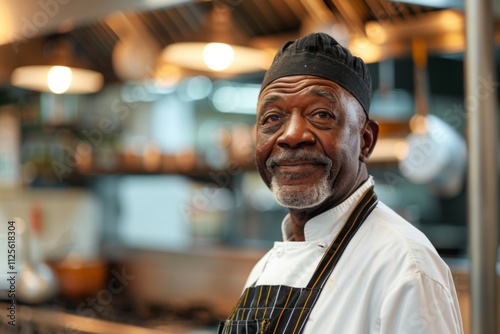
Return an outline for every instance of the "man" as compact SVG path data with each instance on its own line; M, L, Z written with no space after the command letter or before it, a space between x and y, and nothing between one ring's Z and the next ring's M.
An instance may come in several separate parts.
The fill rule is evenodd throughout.
M240 300L227 320L220 325L219 333L254 333L355 334L359 333L410 334L424 333L451 334L463 333L459 307L451 273L426 237L409 223L378 200L373 190L374 183L367 171L366 163L377 141L378 124L369 118L371 79L366 65L327 34L317 33L286 43L279 51L264 78L258 102L256 126L256 161L259 172L279 203L290 210L282 223L283 241L277 243L253 269Z

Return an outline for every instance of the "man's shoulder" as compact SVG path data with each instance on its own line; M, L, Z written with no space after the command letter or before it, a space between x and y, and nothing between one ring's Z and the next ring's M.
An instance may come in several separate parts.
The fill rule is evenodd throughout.
M391 236L390 240L385 240L391 242L401 242L409 245L410 247L413 242L417 243L424 247L430 247L433 251L434 248L427 237L414 225L382 202L379 202L367 219L367 226L377 230L379 233L385 235L386 237Z
M393 266L397 267L400 273L407 272L418 272L435 279L442 278L447 275L448 267L427 237L419 229L381 202L377 206L364 224L364 230L362 234L363 243L379 254L382 258Z

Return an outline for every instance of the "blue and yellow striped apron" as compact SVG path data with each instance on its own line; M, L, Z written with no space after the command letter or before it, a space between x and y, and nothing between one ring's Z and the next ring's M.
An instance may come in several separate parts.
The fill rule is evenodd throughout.
M363 194L339 233L330 245L320 262L306 287L301 288L282 285L267 285L251 286L246 289L226 321L221 322L217 334L301 334L312 309L322 289L339 260L343 252L358 229L377 204L378 200L372 186Z

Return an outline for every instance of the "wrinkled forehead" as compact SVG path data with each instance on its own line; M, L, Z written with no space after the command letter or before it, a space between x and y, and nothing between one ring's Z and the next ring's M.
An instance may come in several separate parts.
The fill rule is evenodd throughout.
M315 96L319 98L325 98L333 101L337 101L346 98L354 98L351 93L335 82L321 77L309 75L302 76L288 76L277 79L264 88L259 95L257 105L258 109L264 107L270 103L277 101L286 97Z
M321 77L310 75L296 75L283 77L275 80L264 88L259 96L257 104L257 116L269 107L276 103L290 101L294 99L315 98L322 99L327 102L333 107L349 112L352 111L357 114L365 115L363 108L357 99L346 89L337 83Z
M294 94L303 93L307 93L314 90L335 91L340 91L342 90L347 92L344 88L335 82L318 76L310 75L292 75L279 78L269 84L260 92L258 101L260 102L262 97L266 96L273 93Z

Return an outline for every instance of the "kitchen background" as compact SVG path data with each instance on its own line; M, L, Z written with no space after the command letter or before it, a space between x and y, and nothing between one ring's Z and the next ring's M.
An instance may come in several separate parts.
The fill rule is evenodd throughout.
M216 317L224 317L233 305L253 264L280 236L280 223L287 211L278 206L256 172L253 162L253 129L256 101L263 73L277 48L284 42L313 31L323 31L332 35L368 61L374 82L371 115L381 123L380 141L369 163L379 197L425 233L454 270L465 323L468 319L466 185L466 105L490 92L486 83L483 91L464 96L464 16L461 1L447 0L437 5L424 0L404 1L373 0L201 1L159 0L130 1L29 0L0 4L0 156L0 236L7 231L6 223L16 217L20 266L33 262L40 285L19 298L31 315L18 314L25 328L42 331L66 326L80 332L104 332L109 323L82 322L83 316L173 332L193 327L212 329ZM72 65L99 71L95 92L80 94L70 90L57 94L45 87L26 86L26 82L14 74L20 67L31 65ZM234 63L225 69L212 70L195 59L195 49L182 49L180 59L172 51L194 41L238 44L251 48L251 58L238 62L241 56L236 50ZM421 132L421 117L427 120L427 132ZM37 73L27 76L30 85L37 79ZM51 291L51 271L58 280ZM495 0L495 13L500 14L500 3ZM0 266L7 266L5 256L0 256ZM484 81L496 80L497 72ZM125 333L126 328L107 330ZM123 285L115 290L117 280Z

